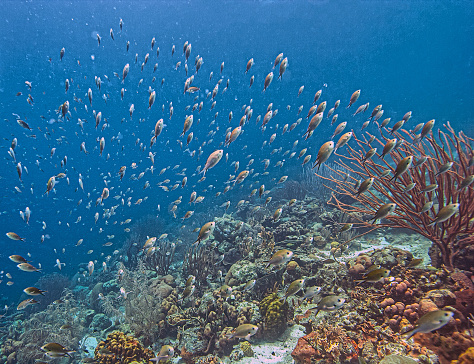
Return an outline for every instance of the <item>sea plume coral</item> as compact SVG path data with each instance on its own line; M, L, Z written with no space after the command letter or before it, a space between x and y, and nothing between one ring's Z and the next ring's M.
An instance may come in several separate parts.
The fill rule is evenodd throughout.
M21 325L11 325L8 336L11 338L18 338L13 342L15 345L17 363L32 364L43 357L43 353L38 349L47 342L56 342L66 347L71 348L76 347L79 340L86 332L88 323L88 310L82 303L76 300L71 292L67 290L65 295L61 297L62 303L49 305L46 309L32 315L27 319L23 320Z
M359 146L355 148L348 146L348 156L342 156L337 164L349 171L349 179L346 174L334 169L332 177L321 176L327 183L328 188L333 191L332 198L328 203L348 213L352 213L357 220L355 225L371 229L362 234L384 227L403 228L411 230L431 240L436 248L430 251L434 264L443 264L452 269L456 267L469 269L473 263L461 259L471 253L474 240L474 226L471 222L474 217L474 204L468 202L474 200L474 190L469 186L474 170L472 160L474 153L471 145L474 140L463 133L456 133L448 122L443 130L438 130L437 136L425 133L424 137L414 136L405 130L392 134L404 142L390 153L393 163L398 166L402 160L414 157L416 162L410 170L398 176L388 157L384 159L366 158L367 152L375 141L379 146L385 146L391 142L383 134L381 139L374 138L374 142L364 139L354 138ZM387 202L395 207L394 211L384 216L382 223L376 225L374 219L375 215ZM368 191L360 192L354 183L360 180L366 181L370 178L374 178L373 183ZM440 206L436 209L431 205L424 213L420 213L427 204L436 200ZM358 202L354 204L347 199Z
M65 289L69 287L71 282L68 277L62 274L56 273L52 273L41 277L36 284L36 287L38 287L42 290L46 291L40 302L36 307L37 311L45 309L48 305L57 300L60 299L63 294Z

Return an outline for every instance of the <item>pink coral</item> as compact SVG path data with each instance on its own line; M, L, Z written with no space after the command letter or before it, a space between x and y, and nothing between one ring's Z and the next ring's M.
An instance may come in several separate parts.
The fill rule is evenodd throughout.
M387 298L383 300L380 305L383 309L384 308L388 306L392 305L396 302L392 299L394 298Z
M419 303L419 305L418 312L420 316L422 316L427 313L438 309L437 305L432 301L429 299L421 299Z
M365 269L364 265L363 265L359 263L355 264L349 268L349 273L353 275L358 275L362 274L365 270Z

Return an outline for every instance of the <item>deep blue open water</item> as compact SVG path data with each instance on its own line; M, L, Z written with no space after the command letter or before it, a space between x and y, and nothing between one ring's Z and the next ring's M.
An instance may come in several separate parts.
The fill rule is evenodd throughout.
M195 209L195 216L185 222L188 232L205 220L213 220L213 207L230 199L232 208L250 192L249 182L240 190L216 197L235 168L230 163L238 160L242 170L253 157L255 172L264 173L262 159L271 158L269 174L258 179L270 189L283 174L296 178L294 170L301 162L281 156L298 139L297 152L306 146L314 156L333 131L327 118L308 141L301 139L308 123L305 118L316 90L323 89L320 101L327 100L329 109L340 98L339 122L347 120L349 128L357 132L375 105L383 104L384 116L398 122L408 110L414 112L407 128L434 118L439 127L448 120L455 129L474 136L474 23L474 3L470 1L59 1L3 1L0 23L0 106L2 139L0 143L0 272L0 295L6 304L16 304L23 288L34 284L40 274L20 272L8 258L10 254L31 255L32 265L41 264L42 274L57 272L56 259L66 264L61 272L71 277L77 272L79 264L94 260L97 268L128 237L121 222L129 218L134 222L147 215L156 216L174 229L155 233L169 233L172 239L187 239L189 235L180 235L181 218L188 209ZM197 183L201 175L192 174L224 140L226 128L238 126L244 104L248 106L251 98L254 114L243 134L223 152L229 156L206 174L206 181ZM194 73L194 60L199 54L205 62L192 84L202 88L198 94L182 95L185 79L183 45L186 40L192 44L188 76ZM188 152L177 144L185 117L192 112L184 107L195 104L194 95L205 104L202 113L194 112L193 139ZM262 93L264 77L272 70L274 58L282 52L290 63L281 81L277 80L278 66L274 80L266 92ZM166 125L151 151L155 153L154 174L150 173L149 142L155 122L162 117ZM257 115L264 115L270 102L279 112L263 134L255 122ZM166 193L155 184L169 177L170 186L182 180L176 173L184 168L188 186ZM61 172L66 173L69 183L63 178L49 195L45 195L47 179ZM59 121L55 110L68 99L70 105L69 120ZM222 81L214 110L204 91L212 91L219 77ZM191 208L187 203L193 189L206 198L204 202ZM362 90L359 102L349 110L345 109L351 94L358 89ZM304 119L294 131L281 135L282 125L294 123L300 116ZM94 204L105 186L104 178L111 193L102 206ZM174 220L168 208L180 195L183 201ZM365 114L352 117L355 108L367 101L371 105ZM148 86L156 91L157 97L154 105L148 110ZM19 215L28 206L33 212L28 226ZM102 122L96 130L92 109L103 112ZM17 138L16 163L8 153L13 138ZM5 234L12 231L25 238L25 242L9 240ZM125 63L130 63L130 71L123 86L120 80ZM117 204L116 215L103 219L103 211ZM97 139L103 137L106 142L103 156L99 155ZM18 117L31 125L32 132L21 128L16 121ZM243 74L249 58L256 60L249 74ZM275 131L278 136L272 145L261 146ZM27 169L19 180L16 168L18 161ZM200 159L189 157L192 150L198 151L199 145L203 151ZM121 166L128 166L123 182L117 175ZM89 87L93 92L93 104L89 105L86 93ZM100 92L94 83L94 75L103 81ZM131 199L131 207L121 205L121 197ZM146 173L140 180L131 180L130 176L142 172ZM84 192L78 186L79 173L83 176ZM146 53L151 54L148 63L140 70ZM136 106L132 120L128 112L132 103ZM273 165L283 158L285 162L283 169ZM65 92L65 79L71 80L70 90ZM249 89L250 75L255 75L255 84ZM169 119L169 102L174 108L173 118ZM271 155L271 150L281 148L281 155ZM124 100L119 99L122 86L126 89ZM84 141L89 154L79 151ZM65 54L61 62L58 55L64 46ZM227 122L230 110L234 116L232 123ZM79 118L85 121L83 131L78 124ZM157 44L151 51L151 40L154 36ZM296 115L299 105L304 105L301 115ZM111 247L102 247L108 240L114 243ZM31 91L25 86L25 80L32 83ZM303 84L305 89L299 98L298 90ZM228 91L221 93L229 78ZM96 211L100 216L98 222L93 222ZM123 31L119 29L119 20L123 18ZM101 130L105 117L109 126ZM62 167L61 162L66 155L68 163ZM27 104L28 93L35 103ZM75 246L79 239L85 239L81 246ZM161 177L158 171L169 166ZM130 51L126 51L126 41L130 41ZM171 49L174 44L177 52L172 56ZM112 27L115 41L108 34ZM97 32L101 37L100 47L97 41ZM375 133L375 125L366 129ZM74 102L74 95L84 103ZM143 189L146 180L151 187Z

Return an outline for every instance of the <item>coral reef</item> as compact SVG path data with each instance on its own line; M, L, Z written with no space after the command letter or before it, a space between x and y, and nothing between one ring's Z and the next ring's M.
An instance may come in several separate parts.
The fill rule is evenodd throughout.
M261 241L256 252L254 252L255 258L258 258L263 256L267 257L270 256L274 249L275 245L275 241L272 233L271 230L267 230L262 226L259 228L261 229L258 235Z
M45 310L33 314L29 317L20 321L16 321L8 327L8 339L4 341L1 347L1 352L0 361L11 363L32 364L43 357L43 353L38 349L47 342L56 342L61 344L66 347L72 348L76 347L79 340L85 333L89 325L92 320L94 311L88 309L75 299L71 291L65 290L66 294L61 299L62 303L49 305Z
M244 354L244 356L251 357L255 354L254 353L251 345L248 341L244 341L240 343L240 349Z
M124 345L123 340L131 342L126 352L114 352L104 343L113 339L110 335L95 352L97 361L106 363L147 360L148 359L127 357L147 347L157 348L162 344L171 342L185 363L220 363L225 355L234 361L253 356L252 344L261 340L265 342L278 340L287 327L295 321L307 330L294 349L292 355L296 363L322 363L353 362L362 357L369 364L377 364L386 356L388 361L418 356L426 362L438 360L443 364L455 359L473 343L470 337L461 332L453 334L456 329L467 330L473 303L474 287L470 272L412 266L413 254L390 245L353 254L354 244L347 244L338 233L339 225L353 218L334 210L320 214L321 208L317 201L308 200L289 207L285 216L276 224L272 219L253 220L242 224L230 214L218 219L218 231L206 242L190 248L186 253L182 269L169 265L172 275L152 268L145 257L137 258L134 267L119 263L110 271L79 280L75 288L63 298L64 304L48 306L47 310L32 316L24 321L14 321L9 329L9 339L2 342L1 358L8 363L32 363L43 354L35 349L46 341L57 341L70 348L87 339L87 330L102 338L112 330L131 332L136 339L126 337L115 346ZM433 333L417 333L408 343L401 334L413 328L423 313L449 306L456 310L455 320ZM308 308L328 293L342 295L346 300L343 308L331 313L322 312L316 316ZM277 286L305 278L304 290L282 302ZM378 282L356 283L375 264L391 270L390 276ZM294 252L293 259L281 267L265 268L267 260L278 250L285 248ZM249 342L227 337L237 326L250 323L260 328ZM196 275L196 290L188 299L181 299L188 275ZM306 288L320 286L320 293L312 299L301 301ZM60 320L63 325L71 313L75 318L71 328L57 336ZM223 295L220 288L225 284L233 288L230 295ZM77 304L75 297L83 297L88 306ZM368 235L367 244L376 245L376 239ZM254 280L253 289L245 290L246 283ZM55 323L46 325L37 320Z
M432 14L469 15L474 6L437 4L422 12L408 1L382 10L378 4L365 4L362 13L355 6L320 6L318 1L290 1L290 18L274 12L286 2L262 1L243 2L207 17L189 8L189 2L166 2L155 15L149 1L132 8L154 15L155 24L120 4L107 10L115 24L99 23L98 6L88 8L96 17L77 35L83 16L75 20L76 8L58 9L58 27L69 28L52 42L42 40L50 31L30 31L26 37L17 31L38 27L49 7L19 0L18 17L4 26L3 38L16 36L15 51L1 55L9 65L6 86L0 76L2 101L19 100L7 107L2 126L5 170L0 176L4 206L0 212L7 251L1 253L0 288L0 364L30 364L45 360L59 363L148 364L159 349L164 362L196 364L279 362L305 364L362 364L397 363L444 364L474 361L474 138L445 125L434 131L435 120L419 123L429 112L412 100L415 110L387 130L391 120L402 116L389 105L375 105L366 77L355 77L360 87L347 101L344 79L327 80L329 74L348 74L325 65L329 59L352 67L360 76L391 68L371 68L351 48L367 50L375 61L391 50L413 59L412 49L397 39L386 46L352 30L351 25L362 23L377 36L393 9L396 23L410 26L388 32L423 40L411 25L417 23L437 36L437 26L452 39L452 31L431 21ZM257 38L264 54L245 43L196 52L199 44L218 45L212 38L230 23L241 24L248 17L255 26L234 39ZM320 31L314 11L330 11L349 34L343 51L326 49L337 38ZM299 35L279 36L292 31L294 21L309 26L308 35L321 34L316 58L314 48ZM276 49L266 38L273 23L280 25L274 36L282 48L272 66L261 58ZM29 52L18 52L17 44L40 36ZM463 83L457 92L466 106L470 98ZM286 67L304 54L305 68ZM224 25L213 28L205 21L215 17ZM221 9L221 2L212 1L200 8L205 15L215 2ZM153 32L150 49L139 44ZM209 58L212 54L221 55L221 67ZM472 104L468 112L455 112L455 118L473 114ZM166 29L182 29L181 35L167 35ZM431 97L435 91L431 90L420 101ZM398 103L410 95L397 95ZM31 28L20 26L26 18ZM176 130L184 119L182 134ZM288 47L298 43L297 53ZM231 11L242 10L239 18ZM121 50L114 58L112 49ZM78 38L83 44L71 45Z
M351 294L353 298L359 301L369 300L377 302L377 307L383 311L383 321L377 320L383 332L402 333L411 330L418 319L429 311L447 307L455 309L455 319L434 333L418 334L414 336L415 345L409 346L409 352L414 354L431 355L436 354L441 363L448 363L474 343L471 338L459 332L452 333L456 326L459 331L468 327L468 308L473 305L467 301L473 293L471 280L463 273L459 271L450 272L444 269L423 269L410 267L411 255L398 249L390 248L391 253L387 254L388 248L367 253L349 262L349 271L357 277L360 273L355 268L360 265L365 269L364 265L375 263L385 263L391 268L391 276L395 277L376 284L373 288L356 287Z
M277 243L287 240L298 240L299 236L306 234L307 230L296 221L288 220L282 220L282 222L276 226L273 230L274 239L276 244Z
M151 279L143 274L144 268L139 260L139 267L135 270L130 270L124 269L124 273L121 282L123 288L126 293L126 298L122 294L123 305L125 309L125 322L140 340L147 346L155 342L161 334L162 328L158 325L159 321L164 319L166 313L161 306L162 299L168 297L174 289L160 279Z
M255 264L245 260L241 260L231 266L226 275L225 280L225 284L231 286L235 286L241 284L246 283L251 280L257 278L257 268Z
M388 355L381 360L379 364L417 364L418 362L413 359L409 357L404 356L400 355L393 354L389 355Z
M141 363L146 364L150 359L154 357L154 353L150 350L143 347L137 339L132 336L117 331L117 332L110 333L105 341L101 341L97 346L94 353L96 362L102 364L122 364Z
M122 247L120 249L120 256L124 257L119 261L131 268L136 267L138 263L139 253L140 248L142 247L148 236L156 236L156 231L163 231L165 228L165 223L162 218L157 218L157 216L151 214L142 217L136 221L133 222L130 227L130 231L126 239L124 239ZM170 228L169 231L173 231Z
M412 168L398 179L398 184L393 183L389 176L382 176L387 169L393 170L388 160L365 159L366 152L365 148L371 147L367 140L355 139L359 147L348 147L349 155L343 157L336 163L348 171L342 172L334 169L331 176L320 176L325 180L336 185L328 188L334 192L329 203L345 212L359 214L356 226L361 226L371 230L361 232L360 236L374 230L387 227L409 229L431 240L436 247L429 252L434 264L442 263L451 269L456 268L469 270L473 265L473 261L465 258L472 257L472 245L474 241L474 227L469 222L474 216L474 205L468 202L474 198L474 190L470 188L459 188L463 180L472 174L472 166L469 162L473 154L472 139L462 132L456 133L447 121L443 130L439 129L437 135L426 135L424 141L418 140L406 130L393 133L396 138L407 141L390 153L393 162L398 165L402 159L415 156L426 157L428 161ZM371 218L366 218L362 215L373 216L385 203L394 203L399 214L390 214L379 224L374 224ZM358 180L366 180L370 178L376 178L378 183L372 185L370 194L357 193L354 182ZM436 216L443 207L456 209L446 222L436 224ZM432 200L436 194L440 206L436 212L432 207L426 213L419 213L427 202ZM418 192L431 183L436 189L426 193ZM448 165L451 173L437 173L443 165ZM404 188L414 182L417 187L405 192ZM357 204L343 200L343 196L357 200ZM386 141L374 138L378 145L385 146ZM449 205L453 203L459 203L459 205Z
M470 348L474 347L474 339L466 334L459 332L454 332L449 335L442 335L439 331L434 333L426 334L417 334L416 343L429 349L437 353L439 358L440 364L448 364L459 358L459 353L463 353Z
M176 247L176 244L167 240L159 240L157 246L151 247L151 251L148 255L148 252L144 255L143 262L147 269L154 271L158 274L163 275L167 275L169 272L171 264L172 264Z
M341 327L335 326L333 327L322 324L314 327L312 332L299 339L297 346L292 352L292 356L297 364L309 364L317 362L324 363L336 363L351 362L358 357L358 350L357 343L351 339Z
M207 355L207 356L199 358L196 362L196 364L221 364L222 362L220 358L212 354Z
M53 273L42 276L34 286L46 291L39 304L34 307L38 311L45 309L48 305L61 298L66 288L69 288L71 283L68 277L62 274L57 273Z
M290 310L287 302L282 302L278 294L276 293L272 293L263 299L259 304L259 308L260 312L264 319L264 327L263 334L265 339L272 340L276 340L283 333L286 328Z
M457 360L452 361L452 364L469 364L474 362L474 346L469 348L465 351L465 352L461 354Z
M206 281L208 275L216 275L215 257L214 250L213 246L200 244L201 245L192 246L189 248L184 257L182 266L183 268L183 273L184 277L192 275L196 277L196 284L198 287Z

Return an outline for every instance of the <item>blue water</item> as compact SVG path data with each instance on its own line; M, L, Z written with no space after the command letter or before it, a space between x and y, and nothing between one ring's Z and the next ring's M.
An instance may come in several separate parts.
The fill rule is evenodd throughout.
M188 237L189 231L214 218L214 208L231 199L230 212L235 211L236 202L250 193L250 177L242 188L215 198L234 169L230 162L239 160L242 171L250 158L255 158L254 171L263 173L262 159L271 158L270 175L256 178L270 190L279 178L302 162L269 153L275 148L290 149L295 139L300 140L296 152L307 146L313 156L334 131L326 118L308 142L300 138L308 126L305 118L316 90L323 89L320 101L327 100L329 109L340 98L339 122L348 120L348 128L358 133L369 112L378 104L383 104L384 116L398 122L408 110L414 111L409 128L434 118L439 126L449 120L455 129L474 135L473 17L474 4L469 1L343 1L229 1L216 3L212 1L80 1L3 1L0 29L0 101L2 125L0 188L0 245L1 295L14 305L26 285L33 285L40 274L20 272L8 258L10 254L31 255L32 264L41 263L43 274L59 271L54 265L57 258L66 264L61 271L71 277L78 271L78 265L95 259L97 268L128 236L120 222L131 217L132 223L150 214L174 229L155 233L169 233L173 239ZM183 45L186 40L192 44L188 75L194 74L194 59L199 54L205 61L193 84L202 88L197 102L204 101L203 112L194 112L192 151L209 141L208 133L214 129L213 144L203 146L201 159L192 158L177 144L185 116L192 112L184 107L194 104L194 95L182 94L185 79ZM254 113L243 134L224 151L229 156L206 174L207 180L197 185L200 176L192 174L224 140L226 128L238 126L244 104L248 106L251 98ZM138 174L152 166L148 156L150 135L157 120L163 117L166 126L151 151L156 152L154 175L148 170L141 180L129 180L132 173ZM264 77L272 70L273 60L282 51L290 63L281 81L275 78L266 92L262 93ZM184 178L175 174L187 167L188 186L166 193L155 184L169 177L170 186ZM270 102L279 112L263 134L255 124L257 115L264 115ZM102 215L104 209L121 203L112 197L121 194L131 198L132 206L119 206L107 224ZM71 120L48 125L47 120L58 119L55 111L66 100L70 101ZM15 164L7 152L14 137L18 139L15 159L28 169L19 181ZM44 194L49 176L65 172L71 184L62 179L50 195ZM215 108L210 110L212 100L205 98L205 90L212 90L219 78L223 78ZM104 177L112 193L102 206L94 206L104 186ZM193 189L206 198L202 204L190 208L187 202ZM362 89L360 100L350 110L344 109L355 89ZM177 220L168 212L169 204L182 195L183 203L178 206ZM300 116L304 119L295 130L282 136L283 124L292 124ZM369 109L365 115L351 116L357 106L370 101ZM156 104L148 111L148 86L157 92ZM195 216L185 222L187 228L179 230L181 219L187 210L195 210ZM103 112L102 123L96 131L91 109ZM12 113L17 114L34 129L30 132L21 128ZM12 241L4 235L11 230L25 238L25 242ZM27 226L19 214L28 206L33 212ZM275 142L262 148L262 143L274 133L275 124L279 125ZM123 86L120 82L123 66L130 63L130 71ZM100 136L106 139L104 154L100 157L97 140ZM247 61L253 56L255 63L248 75L244 74ZM117 174L121 166L128 166L122 182ZM6 272L12 273L14 284L6 287ZM93 90L93 104L89 105L86 94L89 87ZM101 92L94 84L94 75L102 78ZM141 73L140 66L147 52L150 58ZM281 159L287 160L282 170L273 165ZM78 188L79 173L83 176L84 192ZM80 143L84 141L89 154L80 153ZM128 113L131 103L136 106L132 121ZM25 101L29 92L35 101L32 107ZM66 95L64 85L67 77L72 83ZM77 123L78 118L87 120L82 131ZM174 116L169 120L169 102L174 106ZM120 87L127 88L124 99L120 100ZM66 50L63 60L58 60L61 47ZM251 74L256 77L252 88L248 87ZM296 98L300 85L306 86L301 96ZM64 156L68 157L67 166L59 166ZM32 82L32 91L27 90L24 81ZM157 39L154 51L150 46L153 36ZM96 211L101 215L96 225L93 220ZM102 131L105 117L111 126ZM120 133L124 136L121 141L111 140ZM102 247L108 241L114 241L113 247ZM74 93L84 104L73 102ZM147 196L147 200L138 205L133 203ZM121 17L124 24L123 31L118 30ZM108 35L111 27L114 32L115 41ZM221 94L229 78L229 90ZM143 190L145 181L150 181L150 188ZM98 47L96 32L103 38ZM301 115L297 116L297 108L304 105ZM159 170L171 166L161 177ZM171 46L176 45L176 54L171 55ZM41 235L51 236L41 244ZM223 61L225 65L221 76L219 67ZM229 110L235 117L228 123ZM130 166L133 162L139 165L134 171ZM375 134L375 125L366 129ZM130 51L126 51L126 40L130 42ZM216 124L210 125L217 111ZM84 244L74 247L82 237ZM109 96L105 105L102 94ZM153 74L156 61L159 69ZM147 149L140 151L141 142Z

